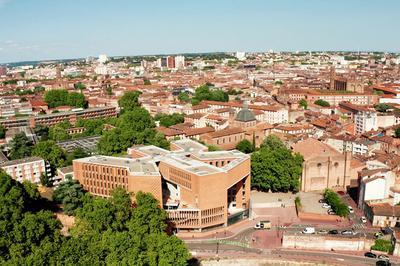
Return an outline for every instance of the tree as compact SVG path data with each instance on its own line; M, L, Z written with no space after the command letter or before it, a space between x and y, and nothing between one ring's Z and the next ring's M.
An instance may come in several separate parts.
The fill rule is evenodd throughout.
M303 157L298 154L293 154L291 150L287 148L278 137L271 135L266 138L258 151L254 152L251 156L251 164L252 186L262 190L268 191L270 190L275 192L280 191L286 192L289 191L298 191L300 175L301 177Z
M302 108L303 106L303 109L307 109L308 105L307 101L305 99L301 99L299 102L299 104Z
M49 139L49 127L40 124L36 124L34 130L35 134L39 137L39 139L44 141Z
M222 149L215 145L207 145L208 151L211 151L209 152L214 151L219 151Z
M58 141L62 141L70 139L71 137L68 133L66 128L63 126L59 124L56 125L49 128L49 137L51 140Z
M165 127L169 127L173 125L174 125L185 122L184 121L184 115L179 113L169 114L171 115L166 114L162 114L160 113L156 115L154 119L160 121L160 125Z
M32 151L32 155L37 156L42 158L50 164L53 174L57 168L65 165L65 153L54 141L50 140L46 141L42 141L36 144L34 147Z
M76 90L80 90L82 93L82 90L86 89L85 83L84 85L82 82L79 82L74 84L74 87Z
M400 138L400 127L397 127L395 130L395 136L396 138Z
M144 79L144 85L151 85L151 84L150 80L146 79Z
M343 217L347 217L349 215L349 211L348 207L340 198L337 193L330 189L326 189L324 192L324 198L329 205L331 206L333 211L338 215Z
M78 181L74 180L70 177L67 178L59 184L57 188L54 191L53 196L53 200L58 203L63 205L63 210L67 215L71 215L75 214L75 210L83 206L83 197L85 192L81 185L80 185Z
M44 186L48 187L52 186L53 182L50 179L46 172L43 172L40 177L40 181L42 186Z
M31 155L32 145L33 145L31 141L29 140L24 132L23 132L16 134L13 138L10 143L10 157L12 160L19 159L26 157L28 157Z
M139 99L141 92L137 91L128 91L130 92L125 92L125 94L118 100L118 104L121 109L123 109L124 112L133 110L135 108L140 106Z
M388 104L384 103L380 103L375 105L374 106L374 107L376 111L384 113L388 111L387 110L391 109L391 108Z
M208 100L225 102L229 101L229 97L228 93L223 91L220 89L216 89L214 88L211 90L209 85L205 84L201 86L197 88L196 88L194 96L192 99L192 104L196 104L204 100Z
M319 99L315 101L314 104L324 107L328 107L330 106L329 102L326 101L321 99Z
M81 93L76 92L72 92L68 94L67 105L76 107L81 108L86 108L87 104L87 102L85 99L84 95Z
M236 149L242 152L248 154L246 153L250 153L254 151L254 150L253 146L251 142L245 139L241 141L236 145Z
M66 159L66 165L72 165L72 161L76 159L84 158L89 156L89 155L83 148L79 147L77 148L75 148L72 152L67 154Z
M191 100L190 99L188 92L180 92L180 94L178 96L179 101L187 103Z
M0 125L0 139L4 139L5 138L6 130L4 126L2 125Z
M68 101L68 91L64 89L54 89L56 90L51 90L45 93L44 95L44 99L50 108L52 108L60 106L67 105Z

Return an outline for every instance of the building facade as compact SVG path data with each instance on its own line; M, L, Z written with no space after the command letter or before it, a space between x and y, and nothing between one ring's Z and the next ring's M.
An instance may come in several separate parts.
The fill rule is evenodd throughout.
M42 174L50 175L50 167L42 158L38 157L29 157L29 158L7 161L1 164L0 167L9 175L14 179L20 182L27 181L38 184L40 182L40 178Z
M209 227L227 225L231 221L247 217L250 201L250 157L238 151L228 151L208 152L205 146L197 142L188 139L184 139L171 142L171 152L154 146L135 147L127 150L132 158L123 158L103 156L94 156L73 161L74 176L89 192L96 196L109 197L113 189L119 186L124 187L129 192L143 191L152 193L167 211L169 219L175 225L178 230L201 230Z

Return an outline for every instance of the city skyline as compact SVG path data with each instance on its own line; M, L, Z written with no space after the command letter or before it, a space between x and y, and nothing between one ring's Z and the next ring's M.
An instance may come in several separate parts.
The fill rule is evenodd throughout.
M0 63L36 60L50 60L96 56L103 53L113 56L119 56L237 51L262 52L272 49L276 51L358 51L377 51L398 52L399 37L394 34L400 23L393 19L400 5L397 1L385 1L385 5L372 1L337 1L333 2L323 1L228 1L222 0L215 3L211 1L192 2L180 1L146 1L146 3L131 3L127 1L118 1L118 5L105 1L79 3L75 1L57 3L46 0L31 2L20 0L0 0L0 23L5 26L0 28Z

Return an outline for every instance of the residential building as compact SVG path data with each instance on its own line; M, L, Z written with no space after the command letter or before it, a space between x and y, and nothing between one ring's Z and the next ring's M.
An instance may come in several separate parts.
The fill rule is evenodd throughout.
M40 182L40 178L42 174L50 175L50 167L42 158L38 157L30 157L22 159L14 160L4 162L0 166L4 171L14 179L20 182L27 181L38 184Z

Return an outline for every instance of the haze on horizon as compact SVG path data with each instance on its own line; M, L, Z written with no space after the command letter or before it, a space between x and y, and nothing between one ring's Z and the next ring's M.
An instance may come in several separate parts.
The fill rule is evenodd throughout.
M400 9L400 1L346 0L327 1L317 0L288 0L284 1L272 0L268 1L258 0L241 1L237 0L213 0L192 1L176 0L168 1L158 0L138 1L118 0L114 1L100 0L95 1L7 0L0 0L0 63L34 60L47 60L67 58L78 58L105 53L112 56L128 55L211 52L220 51L267 51L271 49L279 51L337 50L348 51L399 51L400 37L398 33L400 22L397 18L397 14Z

